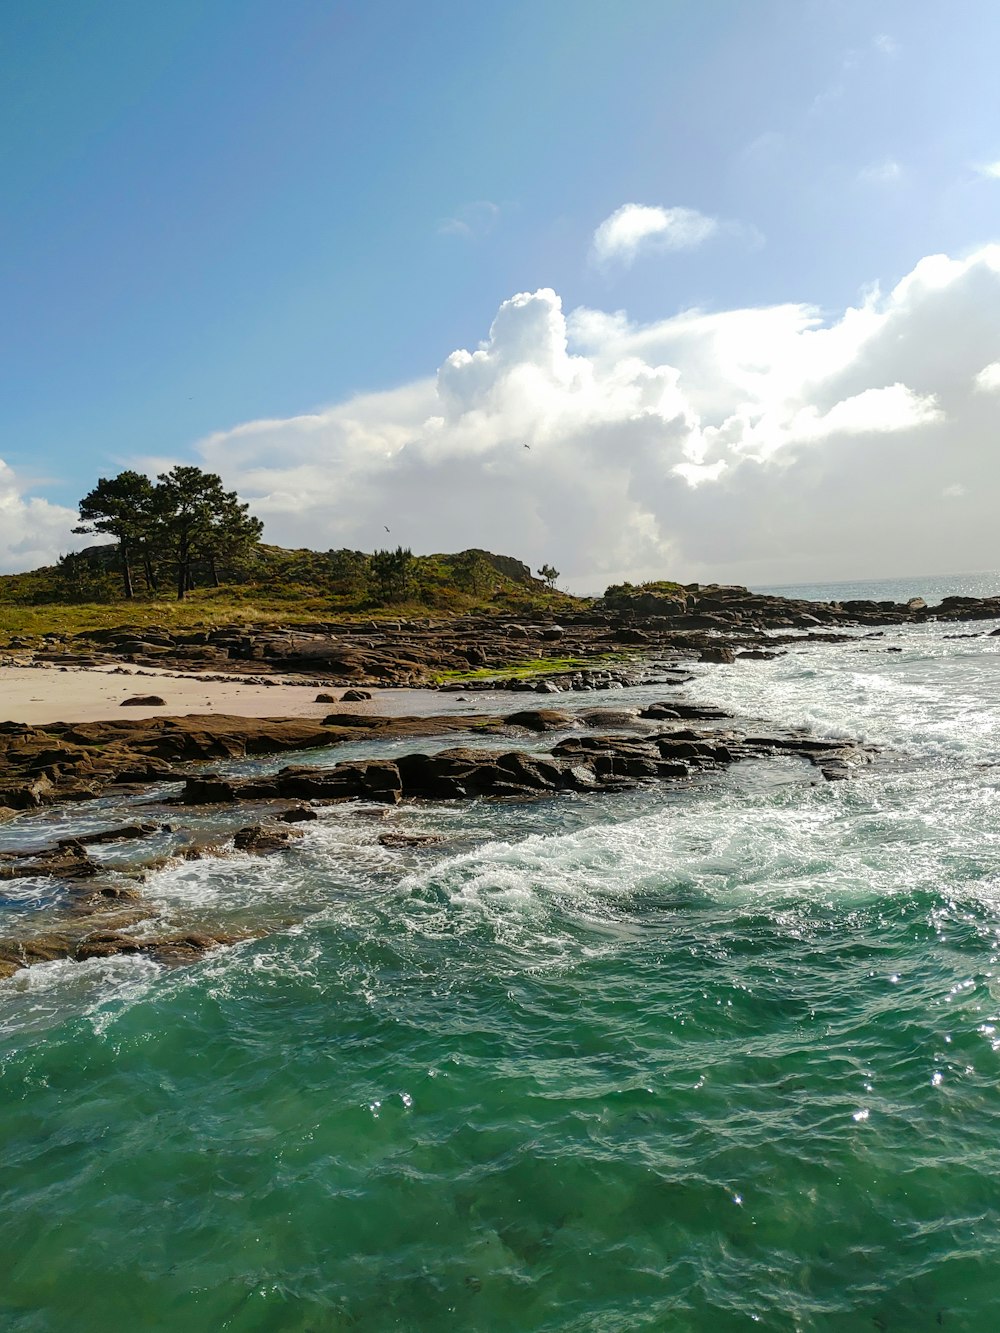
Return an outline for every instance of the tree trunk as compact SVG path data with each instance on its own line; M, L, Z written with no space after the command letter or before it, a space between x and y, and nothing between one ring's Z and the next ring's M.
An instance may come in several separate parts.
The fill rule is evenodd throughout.
M125 538L120 538L120 556L122 564L123 579L124 585L124 594L126 599L132 599L134 595L131 572L128 546Z
M214 553L209 556L211 575L214 587L217 588L221 586L217 568L217 563L215 554Z
M189 577L187 541L183 538L179 545L178 552L177 575L177 601L184 599L188 584Z
M147 590L151 592L158 592L158 582L152 561L148 555L143 556L144 576Z

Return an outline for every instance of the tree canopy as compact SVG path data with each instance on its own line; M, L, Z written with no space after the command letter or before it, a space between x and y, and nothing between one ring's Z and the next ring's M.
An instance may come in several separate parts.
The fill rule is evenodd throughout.
M179 466L159 476L155 485L144 475L128 470L113 478L102 478L79 504L81 523L74 531L110 534L117 538L125 597L134 597L134 567L140 562L148 591L157 591L163 570L170 570L179 601L195 586L198 573L205 572L215 586L219 585L220 564L233 562L245 556L259 541L264 527L234 491L225 491L220 476L193 466Z

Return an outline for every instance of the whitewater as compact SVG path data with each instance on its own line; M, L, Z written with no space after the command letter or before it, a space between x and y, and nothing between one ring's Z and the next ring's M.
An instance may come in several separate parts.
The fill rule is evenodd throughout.
M1000 922L1000 639L995 621L858 631L847 644L797 644L776 661L699 666L685 694L747 716L879 746L880 760L848 781L829 782L795 759L745 763L689 786L530 802L331 808L284 857L191 861L156 872L146 893L179 923L262 923L273 933L179 970L132 958L33 966L0 986L0 1327L13 1333L95 1333L123 1329L303 1333L447 1330L506 1331L994 1329L1000 1298ZM378 844L385 831L431 833L440 841L399 851ZM664 696L647 686L612 698L632 707ZM29 901L5 900L5 913L29 912L43 888Z

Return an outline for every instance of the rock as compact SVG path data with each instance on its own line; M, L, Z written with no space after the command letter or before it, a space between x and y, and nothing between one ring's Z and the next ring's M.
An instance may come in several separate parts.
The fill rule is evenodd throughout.
M58 850L15 857L11 863L0 863L0 880L9 880L21 878L54 878L64 880L72 880L94 877L101 869L88 858L83 848L69 846Z
M709 663L732 664L735 660L735 651L729 647L706 647L701 649L699 656L700 661Z
M358 702L371 700L373 695L368 691L357 689L349 689L342 695L341 702Z
M640 718L654 720L670 718L680 718L685 720L714 721L724 720L732 716L724 710L712 705L689 704L679 701L669 701L650 705L640 710L639 714Z
M758 649L741 651L736 654L736 660L758 660L767 661L776 660L781 654Z
M434 845L445 841L440 835L433 834L405 833L384 833L377 840L380 845L387 848L396 849Z
M233 944L254 936L245 933L197 932L136 938L113 931L91 933L76 945L75 949L67 955L77 961L126 954L144 954L161 963L182 963L194 961L208 951L221 946Z
M399 771L395 763L385 760L343 762L330 769L318 769L305 766L291 767L281 770L275 777L276 793L284 798L311 799L334 801L354 799L364 799L395 803L401 798L402 791ZM251 784L243 787L244 794L258 795Z
M378 730L382 724L382 719L371 714L335 713L327 716L323 719L323 725L327 727L336 727Z
M161 831L159 824L145 824L122 826L86 834L80 834L57 841L58 847L82 847L120 841L139 839Z
M165 706L165 701L162 697L155 695L149 695L145 696L134 696L126 699L121 702L121 707L160 707Z
M588 711L579 715L580 719L590 727L634 727L638 720L638 709L623 709L603 708Z
M328 704L338 702L337 696L327 693L320 693L316 695L314 702Z
M296 805L278 814L277 819L282 822L287 823L307 822L318 820L319 816L316 810L307 805Z
M211 804L234 803L237 799L237 784L216 775L203 777L188 777L181 798L182 804Z
M237 851L244 851L259 855L287 850L293 839L301 835L296 830L267 828L259 823L239 829L234 836L234 846Z
M505 720L507 725L521 727L538 732L571 728L576 724L572 715L554 709L528 709L509 714Z
M40 776L21 783L0 786L0 807L8 807L18 811L37 807L47 803L53 799L56 790L52 781L48 776Z

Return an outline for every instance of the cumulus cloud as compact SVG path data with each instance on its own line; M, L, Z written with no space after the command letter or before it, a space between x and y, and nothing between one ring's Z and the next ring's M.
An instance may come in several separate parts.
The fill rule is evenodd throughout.
M0 572L11 572L53 563L60 553L86 544L87 539L72 536L71 529L78 519L76 511L49 502L43 498L27 495L25 486L10 467L0 458Z
M976 389L983 392L1000 392L1000 362L992 362L979 371L974 380Z
M374 548L391 541L426 553L479 546L558 566L570 588L591 592L623 578L673 577L767 584L995 567L995 499L1000 481L995 392L1000 388L1000 247L988 247L962 259L929 255L887 293L873 289L855 305L833 316L800 303L713 312L691 310L643 325L623 313L584 308L566 313L553 289L521 293L502 303L482 344L453 352L432 375L389 391L356 396L309 415L248 422L200 441L194 460L224 477L265 521L267 540L295 546ZM73 515L35 499L0 472L5 559L26 568L64 548Z
M629 265L643 249L678 250L694 248L701 244L718 230L718 221L691 208L681 207L668 208L628 203L619 208L600 224L594 232L592 250L594 258L601 264L616 261Z
M758 583L989 567L995 564L993 500L1000 478L991 385L1000 333L1000 246L960 259L926 257L886 295L875 290L833 319L804 303L710 313L694 309L651 324L634 324L625 313L581 308L566 314L552 289L519 294L503 303L481 345L453 352L433 376L388 392L355 397L318 413L282 420L252 422L202 441L199 460L239 489L265 521L270 541L370 549L390 538L426 552L477 545L556 565L576 590L593 590L622 577L719 578ZM956 475L962 477L963 503L955 505Z

